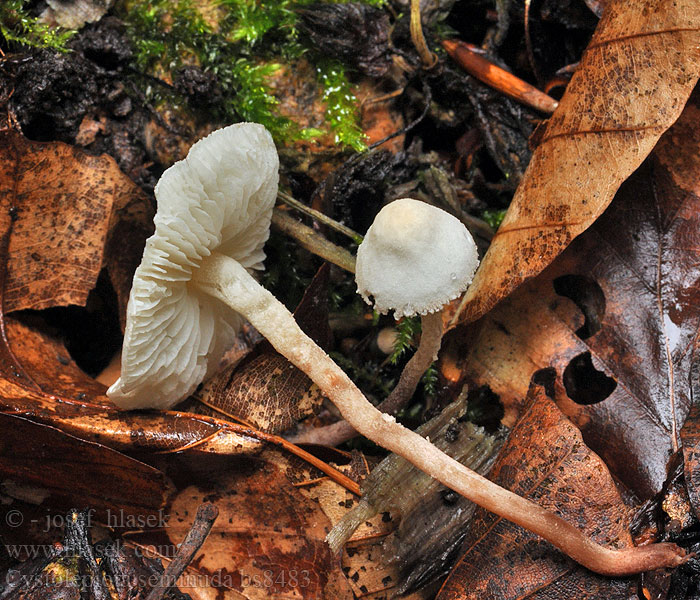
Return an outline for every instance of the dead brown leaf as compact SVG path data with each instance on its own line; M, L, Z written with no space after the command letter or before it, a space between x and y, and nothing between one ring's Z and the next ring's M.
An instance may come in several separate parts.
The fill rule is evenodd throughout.
M106 156L94 157L61 142L42 143L28 141L15 131L0 132L0 234L8 246L4 299L4 312L26 309L41 309L72 304L84 306L89 292L94 288L101 268L107 266L124 310L134 270L139 261L152 216L148 199L130 179L120 172L114 160ZM104 254L107 243L110 252Z
M632 547L627 510L604 463L584 445L579 432L558 409L540 385L533 385L528 396L528 404L520 420L511 433L490 476L495 482L545 507L575 524L598 543L616 548ZM445 582L438 596L438 600L550 598L560 600L608 599L613 600L628 600L637 584L631 579L601 577L581 567L535 535L483 509L479 508L463 546L464 553Z
M82 440L49 426L36 423L22 417L0 413L0 429L2 433L0 444L0 475L7 494L8 488L33 491L33 500L65 511L77 505L90 507L98 520L106 523L108 516L123 515L123 523L129 520L136 524L149 516L158 515L173 488L167 477L159 470L102 445ZM7 523L12 527L20 524Z
M681 432L681 437L683 445L684 470L686 487L690 502L695 513L696 517L700 519L700 405L695 404L691 409L686 422Z
M662 0L644 0L639 2L611 1L557 110L551 118L507 213L470 287L456 310L453 320L474 321L527 279L539 273L604 211L622 182L637 168L652 149L660 136L678 117L700 74L700 15L695 0L682 0L670 3Z
M695 94L678 122L663 136L649 160L624 184L612 205L593 227L581 236L539 277L527 283L482 319L475 340L466 341L453 351L462 354L468 380L478 385L487 385L500 396L513 423L533 372L544 367L554 367L558 374L556 385L562 389L560 408L581 428L587 444L605 460L612 472L643 499L658 493L667 477L666 465L672 453L680 447L679 433L689 409L691 395L691 374L697 363L700 279L698 244L700 205L700 96Z
M5 318L8 341L14 355L27 374L39 388L62 397L80 401L90 398L92 402L106 404L110 401L104 395L106 388L85 374L75 363L61 340L48 334L39 319L33 319L27 314L22 321L11 316Z
M185 535L198 506L204 501L214 502L219 510L219 516L208 538L179 583L180 590L190 594L194 600L211 599L261 599L265 598L304 599L333 598L339 600L353 598L352 593L340 570L340 566L324 540L331 525L317 503L308 499L293 487L283 473L285 465L276 463L270 453L262 460L241 459L202 467L202 471L192 475L192 484L177 495L170 508L171 517L165 532L170 543L177 545ZM147 536L138 536L139 543L149 544Z

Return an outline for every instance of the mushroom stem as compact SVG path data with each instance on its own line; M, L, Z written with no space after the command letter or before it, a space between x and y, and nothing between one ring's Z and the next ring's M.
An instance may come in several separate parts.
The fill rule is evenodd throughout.
M442 342L443 328L442 311L421 315L421 336L418 348L405 367L396 386L385 400L381 403L380 408L383 412L394 414L404 406L412 397L421 378L425 372L436 359Z
M413 395L420 379L430 365L435 361L442 342L443 328L442 310L434 313L429 313L421 317L421 336L418 348L404 368L397 384L385 400L380 403L377 407L381 412L394 415L408 402ZM314 429L292 438L293 443L315 443L333 446L339 445L355 436L358 432L346 419L330 425Z
M662 543L622 550L613 550L597 544L568 522L538 505L503 488L472 471L442 452L421 436L397 423L394 418L377 410L347 376L299 327L293 317L282 304L233 259L215 253L203 260L199 269L194 272L192 282L201 290L223 302L244 316L283 355L312 379L338 408L346 420L359 432L383 447L403 457L423 471L480 506L537 534L586 567L604 575L621 576L664 567L675 567L684 562L684 551L674 544Z

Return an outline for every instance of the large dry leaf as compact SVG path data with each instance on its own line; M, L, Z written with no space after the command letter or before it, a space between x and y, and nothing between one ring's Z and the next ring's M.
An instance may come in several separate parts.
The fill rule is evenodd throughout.
M16 132L8 130L0 133L0 236L8 245L4 305L5 312L30 308L35 309L69 305L84 305L89 292L93 289L102 266L108 266L124 314L132 274L139 262L152 217L149 200L130 179L121 173L114 160L106 156L94 157L61 142L42 143L29 141ZM104 254L107 243L109 252Z
M644 499L659 491L667 477L666 466L672 452L680 447L679 433L689 409L692 392L691 375L697 364L700 300L700 94L695 94L677 123L662 138L650 159L624 184L614 202L594 226L577 239L542 275L526 284L482 319L477 337L464 352L469 353L464 363L471 382L490 386L514 415L534 370L552 366L559 374L557 384L565 389L560 406L582 430L587 444L604 459L614 474ZM585 322L574 304L562 296L574 299L585 311Z
M75 506L89 506L100 521L107 522L109 516L123 515L122 523L132 518L134 522L152 515L158 515L173 487L161 471L102 445L78 439L53 427L39 424L18 416L0 414L0 428L2 435L0 442L0 477L7 493L9 486L20 490L33 489L35 499L52 507L67 510Z
M660 136L678 117L700 74L700 11L695 0L643 0L632 2L619 0L610 3L557 110L549 122L504 220L458 310L460 320L472 321L481 316L524 281L540 272L605 210L621 183L637 168L652 149Z
M585 446L577 429L564 416L540 386L533 386L528 397L529 403L521 419L511 433L490 476L493 481L563 517L578 527L598 543L616 548L632 547L627 511L613 480L602 461ZM479 508L463 546L464 553L449 576L438 596L438 600L465 600L472 599L513 600L525 598L568 600L600 599L627 600L636 586L634 580L599 576L583 568L537 536L483 509Z

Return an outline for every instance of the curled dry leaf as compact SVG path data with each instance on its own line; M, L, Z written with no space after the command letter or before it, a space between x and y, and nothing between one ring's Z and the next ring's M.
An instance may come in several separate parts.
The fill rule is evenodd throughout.
M667 477L666 466L672 452L680 447L679 433L689 409L691 395L691 374L696 366L700 320L700 263L698 256L700 233L700 94L695 94L677 123L662 138L650 159L624 184L612 205L593 227L577 239L541 276L526 284L482 319L475 341L470 342L464 362L468 380L479 385L489 385L507 407L512 421L534 371L547 366L558 369L557 385L563 388L560 406L581 429L587 444L605 460L612 472L643 499L658 493ZM566 297L578 304L583 314Z
M45 332L38 323L33 323L25 314L25 319L20 320L11 316L5 318L6 333L12 352L28 377L41 389L65 398L80 400L88 398L97 404L106 403L107 399L104 395L105 387L86 375L75 363L61 340Z
M244 359L240 365L233 365L219 372L207 381L196 396L202 403L220 413L250 424L268 433L277 433L290 428L303 418L314 413L322 403L324 397L317 386L302 372L274 349L269 342L264 341L259 344L255 351ZM294 313L295 318L304 332L325 350L329 346L332 336L328 322L328 284L330 268L325 262L313 279Z
M633 546L629 528L627 510L604 463L584 445L579 432L566 418L546 394L541 386L533 385L528 395L528 404L520 420L512 431L490 475L493 480L522 496L529 498L575 524L596 542L616 548L627 548ZM464 552L441 589L437 600L460 600L488 598L507 600L535 597L577 600L606 598L610 600L627 600L637 585L632 579L601 577L581 567L535 535L479 508L463 546Z
M34 500L66 511L75 505L88 506L95 511L96 518L105 522L107 514L124 516L124 522L133 516L135 523L150 515L157 515L164 505L168 496L174 489L168 479L161 471L100 444L84 441L52 427L36 423L22 417L0 413L0 429L3 433L0 445L0 475L6 490L17 488L21 490L34 489Z
M539 273L604 211L620 185L641 163L656 143L659 137L678 117L700 74L700 15L695 0L681 0L669 3L658 0L644 0L637 2L618 1L610 3L557 110L551 118L507 213L471 285L451 320L474 321L527 279Z
M29 141L16 132L7 130L0 134L0 236L9 241L7 257L4 304L5 313L25 309L42 309L56 306L85 305L88 294L95 286L100 270L107 265L124 314L133 272L139 261L145 240L151 227L152 214L148 199L130 179L121 173L114 160L106 156L94 157L61 142L42 143Z

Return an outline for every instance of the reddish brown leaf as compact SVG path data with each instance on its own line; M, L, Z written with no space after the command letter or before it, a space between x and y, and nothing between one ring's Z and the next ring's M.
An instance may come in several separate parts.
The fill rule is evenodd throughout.
M75 506L89 506L100 520L107 522L108 515L123 515L137 522L136 518L157 515L164 505L168 494L173 490L167 477L156 469L104 446L76 438L53 427L39 424L20 417L0 413L0 429L2 433L0 444L0 475L5 483L10 482L21 488L31 487L52 507L65 510Z
M528 396L528 404L521 419L512 431L490 476L492 480L558 514L577 526L598 543L616 548L632 547L626 508L607 469L601 460L584 445L579 432L564 416L540 386L533 385ZM533 534L489 512L479 508L463 546L464 553L451 573L438 596L438 600L550 598L559 600L610 599L628 600L636 583L630 579L602 577L586 570Z
M29 308L38 309L72 304L84 305L88 294L94 287L105 257L105 243L109 242L112 255L107 263L124 307L132 273L139 261L151 217L148 200L132 181L120 172L114 160L107 156L95 157L87 155L78 149L59 142L43 143L29 141L14 131L0 132L0 236L10 235L4 305L5 312Z
M282 356L271 350L247 359L238 367L230 367L219 372L207 382L198 394L199 400L219 413L241 420L269 433L276 433L287 429L319 407L323 399L321 392L306 376Z
M19 363L32 379L41 389L63 397L79 401L89 398L94 403L109 403L104 395L106 388L85 374L74 362L62 342L41 330L39 324L35 326L29 323L30 319L21 321L12 317L6 317L7 336L13 352Z
M620 0L609 5L556 112L550 120L505 218L457 312L460 320L473 321L485 313L524 281L540 272L604 211L620 185L641 163L656 143L659 137L678 117L700 74L700 15L695 0L682 0L670 3L662 0L646 0L631 2Z
M700 222L700 95L695 94L678 123L667 132L646 164L622 187L614 203L591 229L581 236L541 276L524 286L484 318L465 364L469 379L480 385L489 385L514 414L535 369L555 366L558 374L557 385L563 388L561 407L582 430L587 444L605 460L612 472L644 499L659 491L667 476L666 466L671 454L680 447L679 432L688 411L691 394L691 373L697 361L698 331L700 324L700 262L698 258ZM566 297L572 298L585 311L586 319Z

